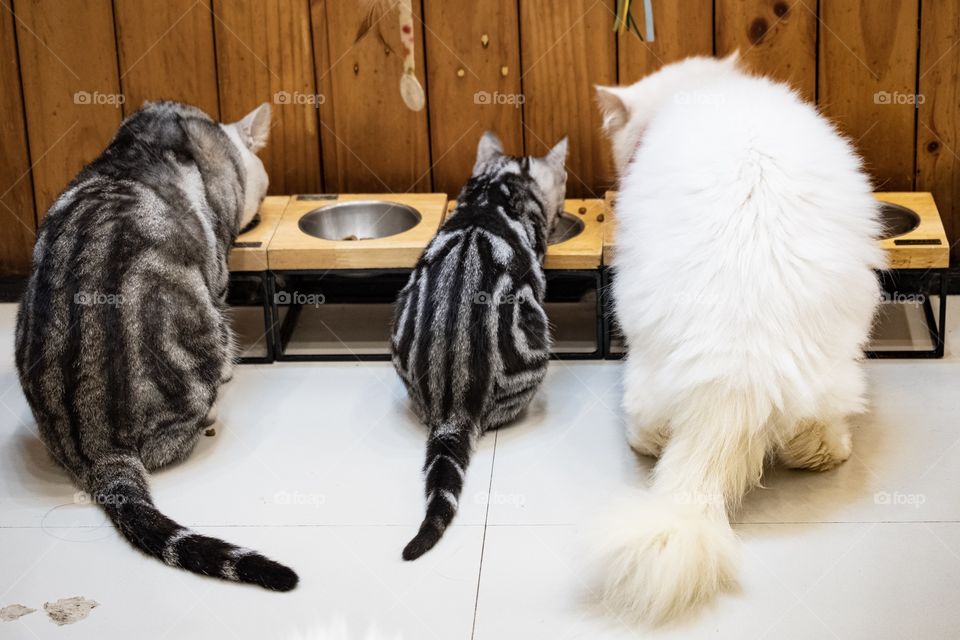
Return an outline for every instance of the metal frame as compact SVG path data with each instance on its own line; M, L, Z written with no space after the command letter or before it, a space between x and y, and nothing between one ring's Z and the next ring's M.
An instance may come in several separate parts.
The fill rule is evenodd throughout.
M272 329L272 343L274 347L274 360L298 362L311 361L384 361L390 359L389 350L382 353L343 354L288 354L287 350L301 315L303 304L290 304L284 319L280 319L280 305L277 301L278 288L276 278L305 278L319 284L325 277L349 279L361 276L365 279L389 276L402 276L405 280L413 269L340 269L334 270L286 270L269 272L270 288L270 318L267 323ZM603 339L601 273L598 269L581 270L545 270L549 294L550 282L563 278L582 279L594 288L596 301L594 326L595 348L592 352L551 352L551 359L562 360L582 360L599 359L603 357ZM361 304L365 302L393 303L396 294L388 297L344 295L338 296L331 301Z
M923 308L928 331L934 348L926 350L894 349L886 350L865 350L865 357L873 359L938 359L943 357L945 352L947 299L949 290L948 283L949 269L895 269L879 273L885 291L892 291L888 284L892 284L896 293L915 294L923 295ZM610 291L613 274L609 267L603 267L602 276L602 288L604 293L603 320L604 346L604 358L612 360L622 359L626 353L611 353L611 344L615 329L612 297ZM940 296L938 313L934 312L930 299L931 294Z
M551 350L551 360L595 360L603 358L604 350L604 334L602 318L603 305L602 278L600 268L579 270L564 269L558 270L545 270L547 285L547 302L549 302L550 290L550 281L562 278L573 278L588 281L593 285L595 292L594 336L596 348L591 352L558 352Z
M264 325L264 338L266 342L266 354L262 356L242 356L236 359L238 364L269 364L274 362L276 352L273 327L272 323L274 302L273 297L273 277L268 271L248 271L244 272L231 272L229 281L233 284L235 276L260 277L262 301L261 306L263 311ZM232 305L236 306L256 306L254 305Z
M874 359L941 359L945 352L947 299L948 289L948 269L930 269L926 270L910 269L895 269L879 273L885 291L891 291L887 284L892 284L896 293L919 294L923 296L923 307L928 332L934 348L926 350L897 349L893 350L865 350L866 357ZM935 316L930 299L931 294L939 295L939 313Z
M303 304L291 304L285 317L281 321L279 315L280 306L276 301L277 288L276 277L304 278L313 278L316 283L328 276L336 278L377 278L385 276L401 276L406 280L413 269L344 269L328 270L287 270L270 272L274 293L274 303L272 307L272 326L274 330L274 343L276 347L275 360L294 362L329 361L390 361L390 351L382 353L346 354L288 354L287 349L302 312ZM355 302L362 305L361 301L380 303L393 303L395 295L389 298L376 297L368 298L353 296L337 298L337 302Z
M615 332L615 319L614 306L611 288L613 274L610 266L603 266L601 269L601 285L603 293L603 298L600 312L602 316L603 346L603 358L609 360L619 360L625 357L627 351L617 352L611 351L612 347L612 339Z

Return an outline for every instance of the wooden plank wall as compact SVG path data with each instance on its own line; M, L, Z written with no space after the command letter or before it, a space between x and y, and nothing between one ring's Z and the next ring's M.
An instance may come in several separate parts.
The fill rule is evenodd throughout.
M464 4L440 0L414 0L417 75L427 94L427 108L417 114L406 109L399 100L400 48L395 15L387 16L362 43L353 43L365 3L329 0L0 0L0 217L0 274L26 273L36 227L48 206L76 172L102 149L124 117L150 98L190 101L217 118L234 121L265 100L273 105L271 142L263 153L273 193L440 190L455 195L472 167L477 139L486 128L498 132L511 153L542 153L565 133L571 139L569 195L599 196L615 179L593 101L593 84L627 84L687 55L726 55L738 50L747 67L790 83L855 141L879 189L932 190L954 242L960 237L960 7L952 0L653 0L657 38L651 44L611 31L616 0L478 0ZM643 22L641 3L635 2L636 16Z

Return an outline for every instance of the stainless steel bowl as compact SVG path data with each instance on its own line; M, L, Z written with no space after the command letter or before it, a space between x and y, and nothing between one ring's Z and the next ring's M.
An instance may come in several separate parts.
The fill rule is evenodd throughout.
M553 231L548 239L548 244L552 245L561 243L578 235L584 230L585 226L582 220L578 217L568 213L564 212L559 218Z
M299 221L299 229L306 234L323 239L338 241L347 240L365 240L392 236L411 229L421 221L421 215L417 210L409 206L394 202L369 200L345 202L315 209L302 216Z
M887 203L882 203L880 212L883 229L881 239L890 239L910 232L917 228L921 222L920 216L914 211L903 206Z

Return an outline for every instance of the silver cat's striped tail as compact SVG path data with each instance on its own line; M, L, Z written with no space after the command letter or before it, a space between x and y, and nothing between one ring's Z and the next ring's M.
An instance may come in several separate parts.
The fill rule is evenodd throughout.
M236 546L216 538L200 535L164 516L154 505L150 496L145 469L137 456L117 453L109 455L95 465L89 479L93 500L102 507L120 532L133 546L171 566L181 568L191 572L237 582L254 584L274 591L290 591L298 584L298 576L292 570L253 551Z
M424 465L426 501L426 514L417 534L405 547L402 555L405 560L415 560L435 546L456 514L466 471L472 451L474 426L467 422L453 421L432 426Z

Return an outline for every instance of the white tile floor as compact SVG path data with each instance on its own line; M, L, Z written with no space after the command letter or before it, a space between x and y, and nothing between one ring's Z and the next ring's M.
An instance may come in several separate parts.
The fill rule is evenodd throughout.
M470 467L459 516L439 546L414 564L400 561L400 550L417 527L422 511L420 469L425 433L406 409L403 389L388 364L307 364L240 367L224 394L216 437L203 439L190 461L153 477L154 496L164 512L183 523L258 550L294 566L301 576L300 588L285 595L189 575L140 556L120 540L95 507L74 503L74 489L46 457L11 365L13 305L0 305L0 414L0 578L0 608L16 602L40 610L45 602L80 594L101 603L86 620L58 628L40 611L13 622L0 622L0 638L284 638L295 632L348 630L350 638L362 638L373 627L389 638L451 640L533 638L960 638L960 300L954 300L948 358L942 361L873 361L868 364L876 406L855 431L855 456L838 470L821 475L773 470L736 517L743 546L740 587L689 620L655 633L628 627L593 606L580 558L579 534L592 511L621 489L642 486L651 463L633 456L623 441L619 401L619 363L553 363L546 383L526 421L484 439Z

